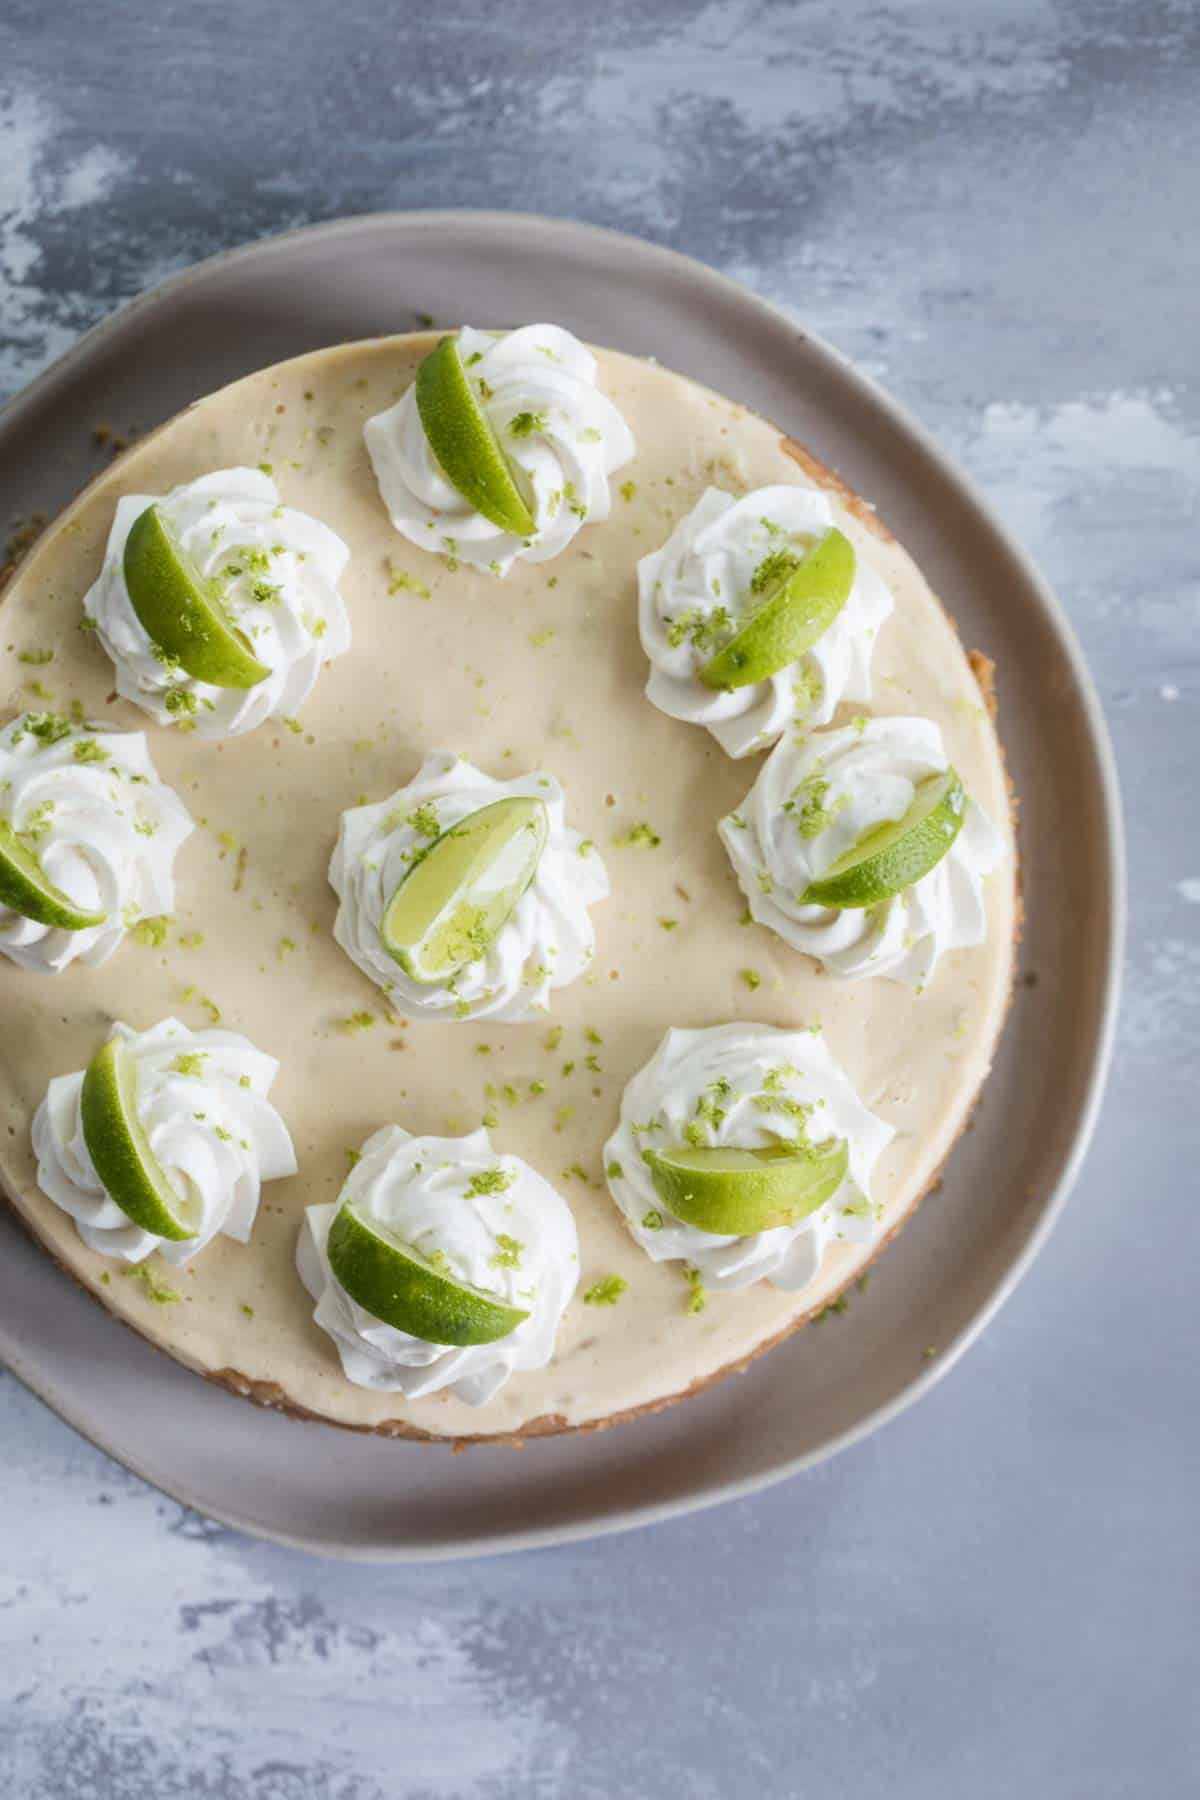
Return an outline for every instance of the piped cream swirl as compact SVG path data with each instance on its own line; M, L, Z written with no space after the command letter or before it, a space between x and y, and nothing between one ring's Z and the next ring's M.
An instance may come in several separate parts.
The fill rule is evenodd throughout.
M949 852L925 877L893 898L868 909L835 909L801 903L801 894L872 827L905 816L919 782L949 766L938 725L918 717L882 717L780 743L767 760L741 808L721 821L718 829L754 918L839 977L850 979L881 976L919 988L928 983L940 958L949 951L982 944L988 931L984 882L1007 854L1004 838L978 804L968 799L962 826Z
M307 1208L296 1253L299 1276L316 1302L313 1319L334 1341L346 1378L360 1387L404 1393L411 1400L448 1388L468 1405L479 1406L491 1399L514 1371L541 1368L551 1361L560 1320L576 1288L579 1271L578 1237L571 1209L552 1186L518 1157L495 1154L485 1129L461 1138L415 1137L398 1126L386 1126L369 1138L336 1203ZM330 1226L345 1200L427 1259L442 1256L449 1275L528 1311L529 1316L505 1337L489 1344L458 1347L432 1344L385 1324L359 1306L339 1284L330 1266L326 1249Z
M41 1191L73 1218L83 1241L96 1252L135 1265L156 1251L166 1262L180 1266L199 1253L219 1231L243 1243L248 1241L258 1209L261 1183L296 1173L297 1165L289 1132L267 1095L280 1065L238 1033L213 1029L194 1032L170 1017L142 1034L118 1021L112 1031L125 1040L137 1066L137 1111L156 1159L185 1202L197 1234L188 1240L166 1241L134 1224L102 1186L84 1140L80 1106L84 1070L52 1079L32 1123L32 1139Z
M731 690L712 690L699 679L697 671L756 606L754 575L779 551L803 556L835 522L830 502L818 488L776 484L738 498L710 487L662 546L638 562L640 637L651 666L646 692L653 704L673 718L706 726L729 756L740 758L766 747L796 722L809 729L829 722L841 701L861 702L871 697L870 669L876 634L893 609L893 597L882 579L859 554L851 593L837 616L804 657L761 682Z
M349 619L337 585L350 555L346 544L322 522L282 504L274 479L260 470L235 468L209 473L174 489L157 502L181 546L203 574L221 584L225 612L270 674L251 688L223 688L196 679L164 660L133 609L124 577L124 549L132 524L157 497L127 494L118 501L100 576L85 596L83 606L115 668L118 693L150 713L160 725L178 724L207 737L239 735L273 718L291 718L311 692L323 665L350 647Z
M121 944L128 929L143 917L169 913L174 905L173 859L194 827L190 815L172 790L158 779L143 733L110 730L101 725L77 724L55 714L25 712L0 730L0 813L31 846L48 880L84 911L105 913L104 923L74 931L40 924L0 905L0 952L27 970L56 974L76 960L94 967L104 962Z
M536 527L528 540L512 535L474 510L444 475L427 441L412 386L395 406L369 419L363 431L380 490L394 527L412 543L451 560L505 574L519 557L532 563L548 560L564 550L584 524L605 521L611 509L609 478L635 454L634 438L616 406L597 388L597 360L571 333L549 324L535 324L499 336L467 327L458 334L459 351L476 392L508 457L524 473Z
M609 894L608 874L598 852L565 822L565 794L556 779L540 772L498 782L453 753L432 753L411 782L383 802L344 812L328 876L340 900L334 928L335 939L365 975L382 987L399 1011L445 1017L519 1021L547 1011L552 990L569 985L587 970L594 952L594 933L588 909ZM388 901L416 857L448 829L489 804L513 795L537 798L546 806L550 830L533 880L482 957L464 967L450 983L426 985L413 980L383 946L379 930Z
M715 1290L739 1290L765 1277L785 1291L802 1290L817 1274L825 1248L836 1239L869 1244L877 1230L877 1207L871 1198L872 1170L894 1130L866 1108L817 1031L783 1030L763 1025L733 1023L701 1030L669 1029L653 1057L630 1080L623 1095L619 1124L603 1152L609 1188L635 1239L654 1262L683 1259ZM755 1149L796 1140L802 1134L815 1146L834 1136L848 1142L849 1169L838 1190L823 1206L796 1225L735 1237L707 1233L671 1217L658 1197L643 1151L685 1145Z

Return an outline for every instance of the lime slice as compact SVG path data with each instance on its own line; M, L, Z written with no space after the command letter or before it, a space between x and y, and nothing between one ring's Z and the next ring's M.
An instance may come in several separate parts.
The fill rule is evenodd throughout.
M757 1150L730 1148L680 1148L646 1153L656 1193L673 1217L711 1234L739 1236L795 1224L818 1209L836 1192L848 1168L848 1145L844 1139L833 1139L813 1150L798 1150L786 1144Z
M956 772L950 769L922 780L916 787L912 804L901 820L884 822L871 828L800 895L801 903L848 909L864 909L897 895L929 873L950 850L962 826L966 804L966 793Z
M699 679L712 689L733 689L759 683L796 662L821 637L845 605L853 584L857 558L851 542L838 530L832 527L800 562L771 585L732 639L698 670Z
M535 532L535 519L519 486L517 473L501 444L462 363L456 339L448 335L422 363L416 377L416 402L429 445L448 480L483 517L507 532L525 538Z
M377 1222L366 1220L348 1200L335 1216L326 1245L330 1266L340 1285L355 1302L380 1321L425 1342L455 1346L481 1345L507 1337L529 1314L527 1310L509 1304L493 1294L442 1274L412 1247L402 1243Z
M258 684L270 674L270 669L255 658L244 635L232 628L223 617L219 584L202 575L174 537L157 505L152 504L135 519L126 541L123 563L124 576L133 610L154 644L190 676L219 687L245 689Z
M178 1242L195 1237L196 1229L185 1220L183 1200L154 1156L137 1113L137 1065L124 1040L114 1037L94 1056L85 1073L81 1096L81 1118L84 1140L99 1179L113 1201L140 1228L162 1238Z
M79 907L63 892L47 879L35 855L21 839L7 820L0 820L0 903L33 922L70 931L77 931L103 924L107 916L104 912L88 911Z
M468 816L437 838L425 855L408 870L388 901L380 926L384 948L414 980L425 984L442 983L485 953L534 878L548 833L548 816L542 800L517 796L495 802Z

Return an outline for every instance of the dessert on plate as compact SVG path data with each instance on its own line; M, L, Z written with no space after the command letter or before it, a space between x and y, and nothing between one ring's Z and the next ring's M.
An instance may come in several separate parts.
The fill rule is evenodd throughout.
M934 1183L985 1082L1010 993L1018 912L1010 805L985 661L969 658L918 568L869 509L802 448L740 405L665 369L534 324L509 333L418 334L323 350L259 372L197 403L108 468L41 538L5 593L0 662L0 1179L24 1222L70 1274L155 1344L231 1390L292 1411L399 1437L498 1439L605 1424L688 1393L750 1360L839 1297Z

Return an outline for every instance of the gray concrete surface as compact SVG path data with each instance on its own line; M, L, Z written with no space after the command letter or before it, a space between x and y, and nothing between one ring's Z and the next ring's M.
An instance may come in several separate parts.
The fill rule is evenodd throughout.
M575 1800L840 1796L943 1800L1169 1800L1198 1791L1196 1164L1200 1150L1200 575L1197 350L1200 16L1190 0L911 0L908 4L742 1L407 7L377 1L0 0L0 387L11 392L110 308L169 271L220 248L295 224L373 208L487 204L564 214L628 228L694 253L793 309L900 395L974 473L1059 587L1092 660L1123 764L1134 902L1128 991L1109 1105L1073 1206L1039 1265L966 1363L900 1423L809 1477L690 1521L590 1547L438 1570L373 1570L318 1563L216 1530L148 1491L0 1377L0 1790L12 1800Z

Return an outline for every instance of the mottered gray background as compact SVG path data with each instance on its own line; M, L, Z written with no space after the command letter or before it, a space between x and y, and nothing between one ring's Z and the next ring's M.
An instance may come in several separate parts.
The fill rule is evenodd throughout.
M212 1526L144 1488L0 1374L0 1790L12 1800L578 1800L816 1796L1077 1800L1194 1794L1198 1765L1196 1168L1200 1160L1200 408L1196 295L1200 289L1200 14L1191 0L747 0L400 5L378 0L0 0L0 390L13 392L118 303L198 257L290 226L365 210L469 205L544 211L621 227L693 253L786 307L892 389L973 474L1058 587L1095 670L1122 766L1131 851L1132 929L1127 992L1109 1101L1074 1201L1042 1259L973 1352L918 1409L829 1465L753 1499L632 1536L511 1559L409 1571L325 1564Z

